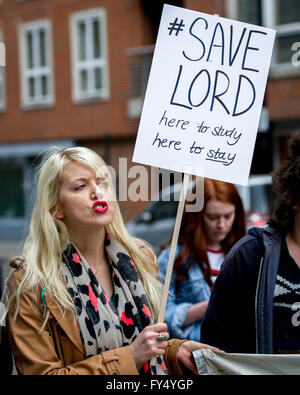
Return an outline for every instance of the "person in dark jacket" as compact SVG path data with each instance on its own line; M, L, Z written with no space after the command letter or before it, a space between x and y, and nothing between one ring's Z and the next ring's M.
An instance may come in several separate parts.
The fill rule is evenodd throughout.
M225 258L221 271L214 285L209 304L202 324L201 335L201 341L220 348L226 352L237 353L256 353L263 354L300 353L300 131L292 139L290 143L291 152L285 162L273 175L273 187L276 197L270 215L269 226L265 228L253 228L249 230L248 234L235 244Z

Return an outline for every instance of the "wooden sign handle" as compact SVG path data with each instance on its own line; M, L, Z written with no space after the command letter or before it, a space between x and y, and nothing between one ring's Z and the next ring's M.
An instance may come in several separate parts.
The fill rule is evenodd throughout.
M189 174L184 173L184 177L181 192L175 223L174 228L171 245L168 263L167 268L162 296L161 308L159 314L158 318L158 322L163 322L165 313L167 299L168 297L169 289L173 268L174 260L178 239L181 224L185 203L189 181Z

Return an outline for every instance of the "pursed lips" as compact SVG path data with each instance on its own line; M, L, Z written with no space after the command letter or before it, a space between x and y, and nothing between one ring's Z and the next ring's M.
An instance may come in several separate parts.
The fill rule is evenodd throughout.
M107 211L108 209L108 203L105 201L96 201L95 203L94 201L93 207L93 211L97 213L103 213Z

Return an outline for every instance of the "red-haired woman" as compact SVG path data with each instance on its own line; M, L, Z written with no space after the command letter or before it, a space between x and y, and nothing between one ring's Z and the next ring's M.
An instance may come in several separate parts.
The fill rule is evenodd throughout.
M230 249L245 233L245 219L242 201L234 185L216 180L204 179L204 206L201 212L185 212L183 216L175 258L174 267L170 287L170 295L167 302L165 318L170 336L180 338L187 338L199 341L202 319L205 313L213 284L223 262L225 255ZM158 258L160 274L165 278L170 250L170 240Z

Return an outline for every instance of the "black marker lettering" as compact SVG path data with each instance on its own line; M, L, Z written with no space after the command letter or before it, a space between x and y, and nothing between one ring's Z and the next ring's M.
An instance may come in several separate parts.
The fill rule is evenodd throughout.
M174 118L169 119L166 115L167 111L165 110L161 119L159 122L159 124L160 126L162 122L165 126L179 128L183 130L185 130L187 129L187 125L189 125L189 121L187 121L179 119L178 120Z
M214 162L221 163L225 166L228 166L232 164L236 156L236 154L232 155L232 154L220 151L220 147L216 150L210 149L207 153L207 157L205 160L213 161Z
M201 153L204 148L205 147L195 146L196 142L194 141L192 146L190 148L190 153L194 153L198 155L201 154Z
M172 148L172 145L174 149L178 151L181 150L180 144L181 146L181 141L169 140L166 138L163 139L159 138L159 134L158 132L152 144L154 147L157 142L157 148L163 147L164 148Z
M237 93L235 103L233 112L232 116L238 116L243 114L250 110L254 103L256 98L256 94L255 87L252 82L249 78L243 75L240 75L239 77L239 81ZM253 96L251 104L245 109L243 111L237 112L237 107L241 89L241 85L242 79L246 79L249 83L252 89L252 92ZM247 97L251 96L248 93Z
M179 71L177 79L173 93L171 99L170 103L171 105L175 105L179 106L192 110L192 107L190 107L186 105L174 102L174 99L178 86L182 71L183 66L181 64L179 67Z
M188 100L190 104L194 107L198 107L202 105L206 100L208 96L210 89L211 81L209 72L207 70L203 69L195 76L190 86L188 94ZM200 103L196 104L193 104L191 99L192 91L194 84L199 77L203 72L205 72L207 76L207 90L205 96ZM202 83L201 86L203 85Z
M242 69L245 70L257 72L259 72L259 70L245 67L245 63L247 54L247 51L250 50L259 51L259 48L251 47L249 46L251 37L253 33L261 34L266 35L267 35L267 33L262 31L252 30L250 30L249 33L247 42L244 54L242 65Z
M192 32L194 25L200 20L204 21L205 23L205 31L208 27L208 23L207 20L201 17L196 19L195 20L191 25L189 31L189 33L201 43L202 47L202 54L199 58L195 59L193 59L187 56L184 50L183 52L183 56L187 59L191 61L198 61L202 59L205 54L205 45L201 39Z
M208 63L211 54L212 48L213 47L217 47L222 48L221 55L221 64L224 65L224 31L222 25L219 23L217 23L215 27L211 43L207 59L206 60ZM218 27L220 29L222 41L221 45L215 44L214 43L215 38L217 31Z
M245 28L244 28L240 39L236 50L233 56L232 55L232 51L233 33L233 25L231 25L230 28L230 36L229 53L229 66L232 66L238 53L242 42L247 29Z
M230 112L227 108L223 101L220 98L220 96L223 96L228 90L230 83L229 76L228 78L227 74L219 70L217 70L216 73L215 82L213 91L213 95L211 104L210 111L213 111L214 103L215 99L217 99L221 104L227 113L228 114L230 114ZM219 74L223 74L227 79L227 85L226 90L218 94L216 94L218 78Z

